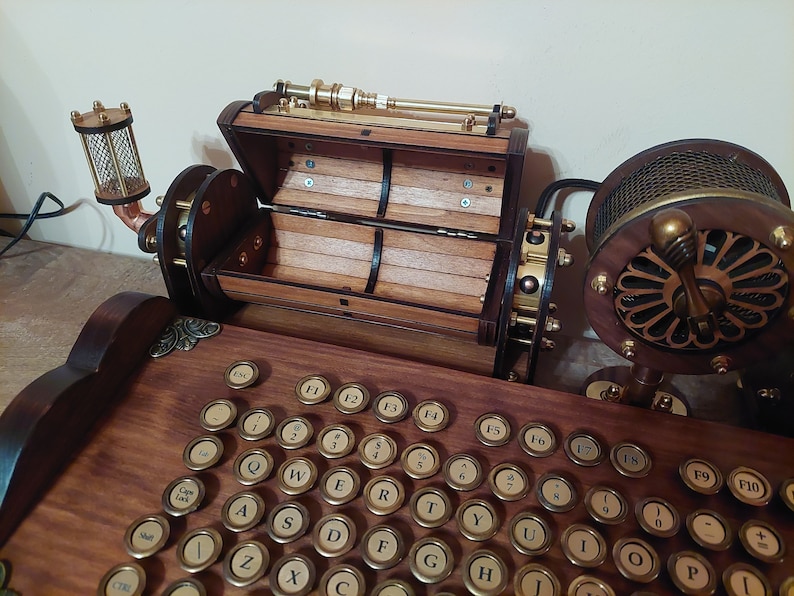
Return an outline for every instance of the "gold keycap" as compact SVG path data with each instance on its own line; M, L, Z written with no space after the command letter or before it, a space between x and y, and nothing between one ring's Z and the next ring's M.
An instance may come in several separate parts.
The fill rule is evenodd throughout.
M405 554L405 543L398 530L386 525L380 525L369 528L362 538L360 548L362 559L373 569L380 570L389 569L398 564Z
M308 509L300 503L293 501L286 501L277 505L272 509L267 521L268 535L275 541L279 543L289 543L294 541L304 535L310 524L310 515Z
M224 504L221 511L221 519L224 526L228 529L234 532L241 532L249 530L258 524L264 516L265 510L265 503L262 497L257 493L250 491L242 491L229 497Z
M237 408L231 401L224 399L219 399L211 402L204 406L200 414L200 423L203 428L209 431L218 431L228 427L233 423L237 413Z
M237 587L250 586L263 577L270 561L270 555L266 546L260 542L253 540L249 540L237 544L229 551L224 560L223 567L224 579L230 584Z
M318 375L307 375L298 381L295 388L295 393L298 400L302 403L308 405L312 405L323 402L330 394L331 390L331 386L329 382L325 377Z

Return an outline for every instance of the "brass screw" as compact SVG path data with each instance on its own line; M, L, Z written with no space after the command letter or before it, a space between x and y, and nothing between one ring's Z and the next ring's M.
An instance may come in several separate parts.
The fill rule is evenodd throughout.
M597 294L601 296L605 296L612 290L612 286L607 277L606 274L599 274L592 280L591 285L592 289L595 290Z
M715 357L711 360L710 364L715 373L719 375L723 375L727 373L730 369L731 362L729 358L725 356L721 355Z
M155 204L159 207L161 207L162 206L164 201L164 196L162 195L158 195L155 200Z
M787 250L791 248L794 243L794 234L790 228L785 226L777 226L770 235L770 239L776 247L782 250Z
M635 351L636 343L632 340L624 340L621 344L621 353L624 358L631 360L636 357L636 349Z
M209 214L211 210L211 205L210 201L204 201L201 206L202 211L204 215L209 215Z
M248 256L246 252L242 252L239 256L238 263L239 261L240 266L244 267L247 264L248 260Z
M254 239L254 248L255 250L259 250L262 246L263 244L263 240L261 236L257 235Z

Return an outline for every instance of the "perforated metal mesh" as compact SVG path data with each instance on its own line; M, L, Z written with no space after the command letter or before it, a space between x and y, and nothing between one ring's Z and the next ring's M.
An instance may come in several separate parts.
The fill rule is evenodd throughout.
M605 199L599 208L594 220L593 233L593 244L597 244L602 234L616 221L625 214L641 205L674 193L689 191L694 193L707 189L731 189L757 193L780 202L780 198L771 180L762 172L724 156L706 152L685 151L669 153L650 162L637 170L620 182Z
M133 194L148 184L139 169L132 140L126 127L109 133L111 142L116 151L116 158L118 162L118 173L114 163L111 149L104 134L90 134L85 136L89 152L96 171L97 178L99 185L96 192L111 195L124 197Z

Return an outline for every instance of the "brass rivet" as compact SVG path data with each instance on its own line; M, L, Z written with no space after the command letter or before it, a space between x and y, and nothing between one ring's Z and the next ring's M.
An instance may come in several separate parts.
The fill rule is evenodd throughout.
M211 205L210 201L204 201L202 204L201 208L204 215L209 215L209 214L211 210Z
M779 226L774 229L770 235L770 239L776 247L782 250L787 250L791 248L794 243L794 234L790 228L785 226Z
M259 250L262 246L263 244L263 240L261 236L257 235L254 240L254 248L255 250Z
M730 369L731 362L729 358L721 355L713 358L710 362L710 364L715 373L719 375L723 375L727 373Z
M624 340L621 345L621 353L623 357L629 360L633 359L636 356L635 343L633 340Z
M241 267L246 265L248 261L248 257L246 252L242 252L239 257L238 261Z
M591 285L592 289L594 289L598 295L603 296L607 295L611 290L612 286L607 277L606 274L599 274L592 280Z

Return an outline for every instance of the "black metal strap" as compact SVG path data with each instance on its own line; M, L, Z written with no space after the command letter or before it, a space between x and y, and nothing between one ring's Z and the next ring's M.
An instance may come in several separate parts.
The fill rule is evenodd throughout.
M383 230L380 228L376 228L373 247L373 253L371 263L371 268L370 273L365 290L365 293L373 293L378 277L379 270L383 246Z
M385 217L386 210L387 208L391 184L392 164L392 151L389 149L383 149L383 169L381 193L376 217L381 218Z

